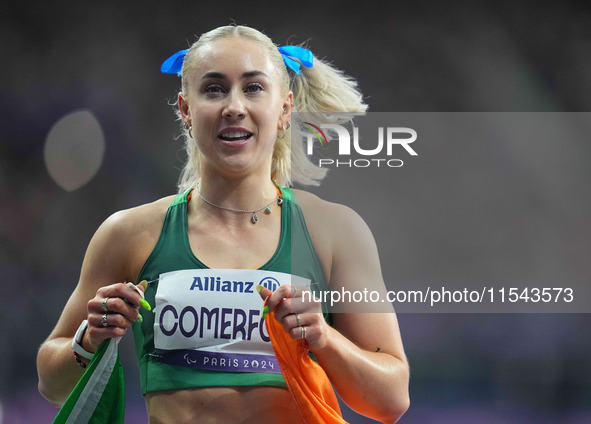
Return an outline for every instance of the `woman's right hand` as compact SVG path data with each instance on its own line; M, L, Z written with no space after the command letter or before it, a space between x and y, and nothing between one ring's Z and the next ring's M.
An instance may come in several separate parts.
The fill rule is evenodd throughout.
M95 352L105 339L119 337L124 335L133 322L141 321L141 316L138 310L141 305L149 310L150 306L140 295L136 289L125 283L117 283L107 286L101 287L97 292L94 298L87 302L87 313L88 327L82 340L82 347L89 352ZM145 289L144 285L140 283L136 287L143 292Z

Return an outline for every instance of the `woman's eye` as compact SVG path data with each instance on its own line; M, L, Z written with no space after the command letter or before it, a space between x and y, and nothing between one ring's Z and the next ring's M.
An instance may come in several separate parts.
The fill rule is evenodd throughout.
M219 86L221 85L214 84L206 87L205 90L206 93L211 93L215 94L219 93L223 93L224 91L223 87Z
M252 83L254 84L249 84L246 88L246 92L251 93L255 93L263 90L263 88L260 84L256 83Z

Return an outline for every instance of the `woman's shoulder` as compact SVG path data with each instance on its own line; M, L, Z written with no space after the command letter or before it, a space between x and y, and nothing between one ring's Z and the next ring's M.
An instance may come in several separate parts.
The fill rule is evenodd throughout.
M140 205L119 211L113 214L109 219L111 219L126 221L142 221L164 217L168 208L172 203L176 196L177 195L170 195L145 204Z
M294 196L302 211L308 231L323 268L326 277L329 283L335 272L335 267L346 266L357 263L356 258L360 256L359 249L361 245L365 248L364 255L369 257L376 254L375 242L369 228L363 219L353 209L348 206L324 200L316 195L302 190L293 190Z
M340 250L345 244L348 245L360 242L366 242L373 239L370 229L360 215L354 210L348 206L341 204L328 201L323 199L312 193L301 190L293 190L294 195L302 211L309 232L313 239L329 248L332 253Z
M124 243L131 245L148 242L159 235L168 207L175 197L174 195L165 197L149 203L126 209L115 212L105 220L97 230L93 239L98 239L108 243L116 240L118 244Z
M90 269L104 265L114 270L118 278L135 278L158 240L167 210L175 196L169 196L150 203L119 211L113 214L104 221L94 235L88 247L85 261Z
M314 194L303 190L293 189L294 197L301 208L307 221L310 219L324 227L331 228L342 228L342 225L364 223L363 219L351 208L345 205L325 200Z

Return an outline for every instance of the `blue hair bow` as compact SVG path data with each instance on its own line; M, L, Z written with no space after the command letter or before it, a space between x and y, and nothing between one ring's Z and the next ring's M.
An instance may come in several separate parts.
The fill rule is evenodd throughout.
M300 63L293 59L294 58L300 60L303 65L307 67L313 67L313 55L311 51L301 47L291 45L287 46L277 47L280 53L286 66L291 69L297 74L301 74ZM181 50L168 58L161 64L161 73L182 75L181 74L184 59L188 50Z
M303 65L307 67L313 67L313 55L311 51L304 48L292 45L277 47L282 56L284 62L287 67L291 69L297 74L301 74L300 63L292 59L292 57L300 60Z
M183 66L184 59L188 50L181 50L171 56L164 61L161 66L161 72L168 74L176 74L181 77L182 66Z

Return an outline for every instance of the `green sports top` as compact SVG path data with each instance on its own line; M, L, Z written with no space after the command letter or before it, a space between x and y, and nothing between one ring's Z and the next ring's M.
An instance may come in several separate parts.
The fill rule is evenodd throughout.
M185 270L203 270L200 272L213 272L196 257L190 247L187 227L187 199L190 191L176 196L167 211L158 241L139 274L137 281L155 281L148 284L145 294L146 299L152 306L156 306L152 313L143 313L144 319L142 324L133 323L135 346L140 372L141 391L143 395L149 392L211 386L256 386L260 385L286 387L283 377L280 373L233 371L215 369L205 369L182 365L177 361L166 361L155 346L155 331L159 325L167 331L180 328L185 336L199 337L199 332L193 331L187 335L189 324L181 325L177 311L166 311L159 307L156 298L159 284L165 285L167 280L158 281L162 274ZM281 232L279 244L273 256L258 271L282 273L305 278L311 281L312 292L326 290L326 283L319 261L308 232L302 211L297 203L293 193L289 188L280 188L283 201L281 208ZM262 342L267 342L266 350L272 352L270 342L264 338L262 317L255 311L254 319L260 320L255 323L263 338ZM194 322L196 328L198 316L195 308L187 307L181 314L181 318L189 316ZM224 339L238 338L238 332L225 329L222 323L221 332ZM176 319L174 327L163 325L162 316L167 312L167 317ZM242 331L241 340L235 340L247 345L246 332ZM186 357L185 351L166 351L171 354L179 353L178 357ZM214 340L213 344L230 343L234 340ZM202 280L195 278L194 286L201 288ZM259 297L257 305L262 309L262 302ZM228 319L226 327L231 325L231 315ZM203 278L203 284L207 285L207 278ZM188 311L194 313L193 319L190 313L183 314ZM217 296L224 296L221 291ZM234 315L234 325L237 319ZM211 305L212 311L215 305Z

